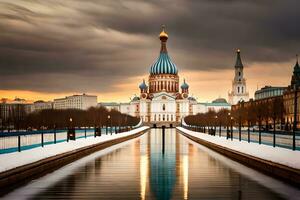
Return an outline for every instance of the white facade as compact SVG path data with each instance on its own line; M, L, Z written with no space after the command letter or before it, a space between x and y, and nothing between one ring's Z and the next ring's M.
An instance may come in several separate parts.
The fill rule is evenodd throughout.
M38 112L42 110L49 109L53 109L53 102L49 101L48 102L42 101L38 101L34 102L31 106L31 112Z
M13 100L12 100L4 98L0 99L0 120L4 121L11 118L14 119L22 119L24 118L26 114L30 113L31 111L32 102L27 101L24 99L17 98Z
M194 105L193 106L193 115L195 115L199 113L205 113L210 111L214 111L217 112L223 109L231 110L229 109L231 109L231 105L227 103L198 103Z
M232 82L232 90L229 92L228 96L228 100L231 105L234 105L241 101L248 101L249 99L249 94L247 91L246 84L246 80L244 77L243 70L243 66L240 55L240 50L237 50L237 57L235 67L235 74L234 79Z
M104 107L109 111L113 110L120 111L120 104L115 102L100 102L102 103L98 103L98 107L102 106L103 107Z
M170 94L165 92L155 93L152 100L135 97L131 102L127 103L120 104L120 112L128 114L134 116L139 117L145 122L180 122L181 119L191 114L190 109L190 102L188 98L184 99L176 99L176 96Z
M91 107L96 107L97 105L97 96L82 94L84 95L76 95L70 96L63 98L58 99L54 99L53 106L54 109L75 109L86 110Z

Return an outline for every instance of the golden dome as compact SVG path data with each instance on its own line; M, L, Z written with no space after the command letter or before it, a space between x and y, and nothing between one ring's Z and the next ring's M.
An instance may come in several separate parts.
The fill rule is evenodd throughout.
M238 54L240 51L239 47L237 50Z
M162 30L159 36L161 38L168 38L168 35L165 31L165 27L163 24L162 29Z

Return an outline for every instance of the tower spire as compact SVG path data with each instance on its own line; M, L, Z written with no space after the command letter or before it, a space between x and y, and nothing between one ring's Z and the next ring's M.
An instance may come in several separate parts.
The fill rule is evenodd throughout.
M296 54L296 63L294 67L294 69L299 68L300 68L298 60L298 54Z
M161 41L161 51L159 52L163 53L167 53L166 43L168 39L168 35L165 31L165 25L162 25L162 30L159 36L159 37Z
M238 49L236 50L237 56L236 61L235 68L243 68L243 66L240 54L240 49Z

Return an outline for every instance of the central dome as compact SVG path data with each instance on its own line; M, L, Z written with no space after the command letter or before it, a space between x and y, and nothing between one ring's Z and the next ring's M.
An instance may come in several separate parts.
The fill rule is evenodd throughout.
M155 63L151 66L150 73L153 74L177 74L178 71L176 66L171 60L167 53L160 53L159 57Z
M168 35L165 31L164 27L163 25L163 29L159 36L159 37L161 41L161 49L160 54L156 62L152 65L150 69L150 73L151 75L158 74L177 74L178 72L176 65L172 62L168 54L166 46L166 43L168 39Z

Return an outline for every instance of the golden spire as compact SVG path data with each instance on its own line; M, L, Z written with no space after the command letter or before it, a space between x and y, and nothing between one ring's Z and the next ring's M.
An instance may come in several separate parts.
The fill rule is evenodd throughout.
M159 36L159 38L168 38L168 35L165 31L165 25L162 25L162 30Z

